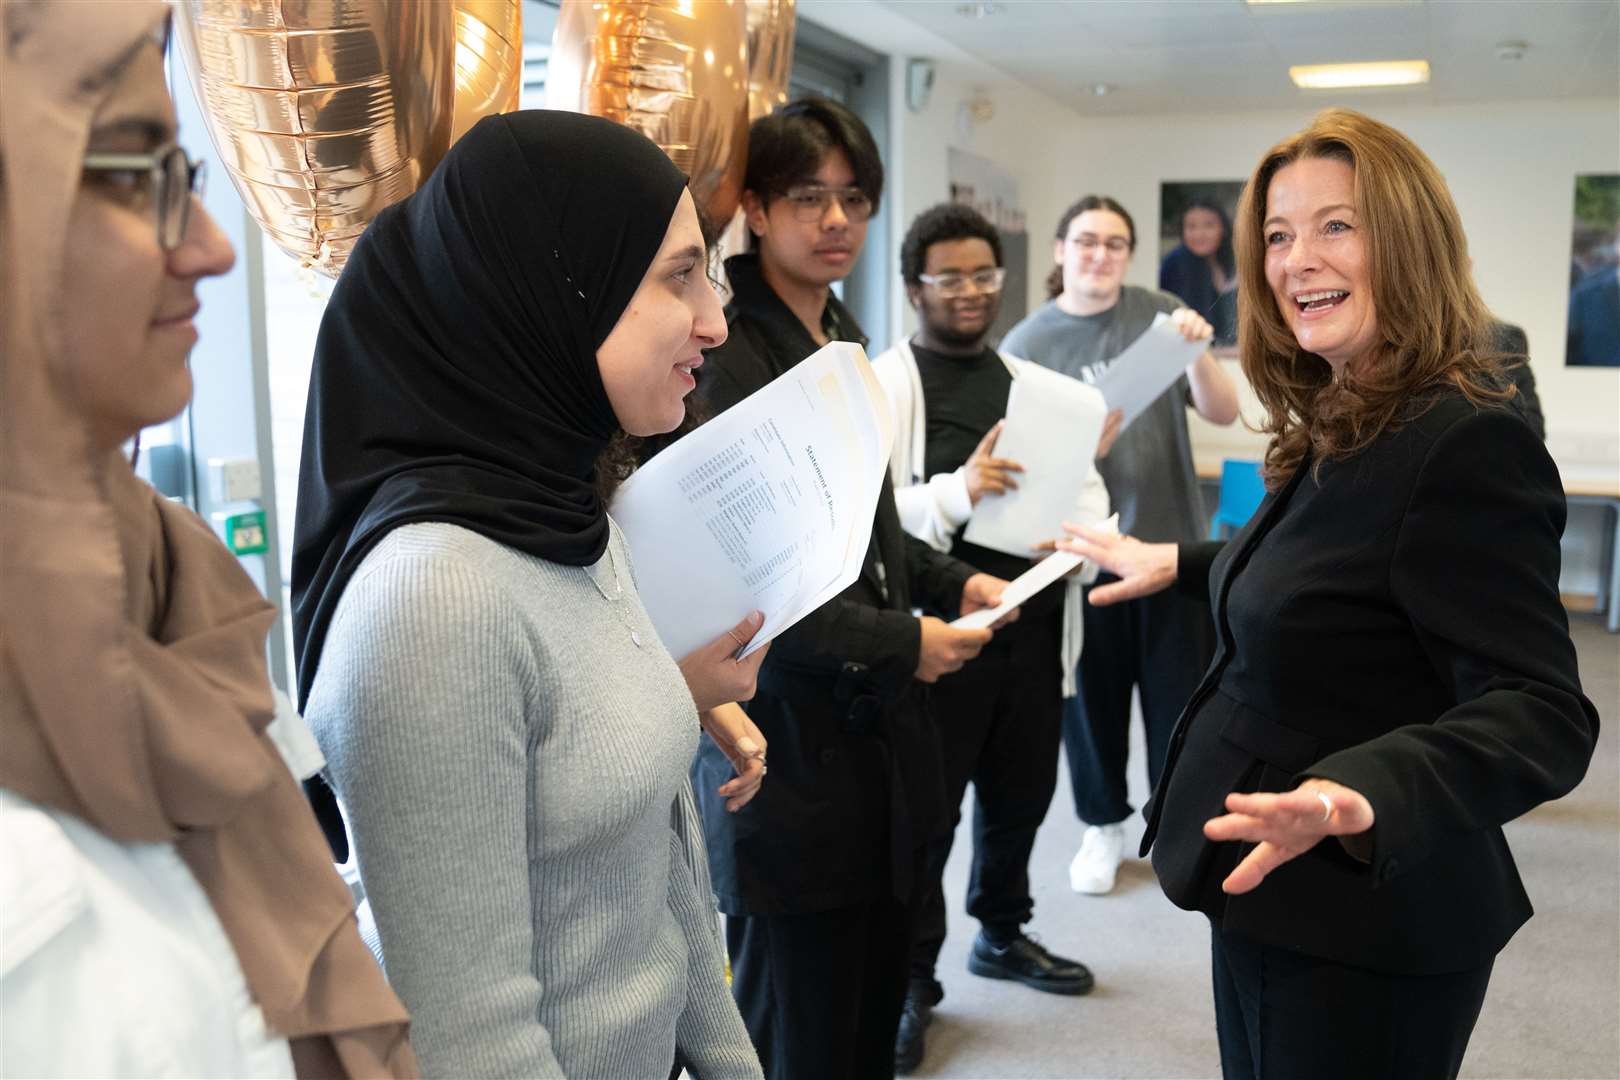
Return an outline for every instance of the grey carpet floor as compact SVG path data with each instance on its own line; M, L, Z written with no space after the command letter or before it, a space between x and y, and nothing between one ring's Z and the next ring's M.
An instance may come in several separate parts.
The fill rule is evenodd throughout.
M1099 984L1089 997L1063 998L973 976L964 967L976 925L963 912L972 791L945 879L951 927L939 966L946 993L929 1036L927 1057L915 1076L950 1078L1213 1077L1219 1074L1209 987L1209 933L1202 917L1177 910L1164 899L1145 860L1126 860L1115 893L1101 898L1076 895L1067 886L1067 866L1081 839L1064 775L1036 845L1031 874L1037 909L1031 928L1052 950L1091 965ZM1507 833L1537 913L1502 953L1464 1065L1464 1076L1478 1078L1620 1078L1620 740L1620 638L1605 633L1595 616L1573 616L1584 688L1598 707L1604 730L1590 773L1574 793L1509 825ZM1133 799L1139 807L1146 783L1138 738L1130 765ZM1143 824L1137 815L1128 826L1129 850L1134 852Z

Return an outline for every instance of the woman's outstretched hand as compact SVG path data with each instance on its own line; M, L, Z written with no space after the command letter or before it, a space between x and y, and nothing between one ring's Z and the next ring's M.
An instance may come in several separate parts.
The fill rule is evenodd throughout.
M1129 536L1065 522L1063 526L1071 537L1056 541L1056 548L1080 555L1122 580L1093 587L1087 597L1088 603L1099 607L1157 593L1176 581L1178 565L1178 546L1173 543L1145 543Z
M1228 813L1205 822L1204 835L1213 841L1243 841L1257 844L1224 881L1221 888L1228 894L1243 894L1257 887L1271 871L1311 849L1326 836L1338 836L1350 854L1365 861L1371 853L1371 838L1368 832L1376 822L1370 802L1355 790L1325 779L1311 778L1292 791L1283 793L1229 794L1224 802Z

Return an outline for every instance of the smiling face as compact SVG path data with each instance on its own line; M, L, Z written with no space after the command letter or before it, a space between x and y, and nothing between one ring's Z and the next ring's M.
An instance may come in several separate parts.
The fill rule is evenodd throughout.
M870 220L850 221L840 200L832 200L818 221L799 221L792 200L781 194L764 202L756 192L744 193L743 206L749 228L759 240L760 258L777 276L805 287L824 288L849 275L863 248ZM835 147L824 156L815 175L801 179L800 184L839 189L855 186L856 178L847 156Z
M1201 258L1207 258L1216 254L1220 247L1225 231L1220 216L1214 211L1205 207L1192 207L1184 215L1182 225L1182 240L1189 252Z
M1002 293L981 291L975 286L964 296L944 298L935 286L924 284L908 288L925 335L933 341L964 348L981 346L1000 311ZM968 276L981 271L995 269L997 264L991 245L979 236L934 242L928 246L924 258L924 274L933 277L952 275Z
M65 309L63 343L72 378L98 450L113 449L143 429L180 413L193 390L186 359L198 336L191 320L198 308L196 289L201 278L226 273L235 261L232 247L198 201L193 198L188 228L178 249L164 252L156 234L157 193L144 173L86 172L71 209L65 240L61 293ZM176 121L165 81L160 47L150 42L131 59L93 119L88 152L135 153L148 152L175 139Z
M596 355L608 399L622 428L631 435L648 436L676 429L685 415L684 397L695 388L694 372L703 362L702 351L720 345L728 336L722 305L707 275L707 253L693 198L688 190L682 194L663 241L629 303Z
M1300 347L1327 360L1337 372L1368 357L1380 341L1363 224L1355 211L1355 175L1352 166L1340 159L1305 158L1277 169L1268 186L1264 226L1266 278L1278 308Z
M1111 210L1095 209L1082 212L1071 220L1065 238L1055 244L1054 258L1062 267L1064 292L1084 300L1088 305L1105 309L1117 302L1131 258L1131 228L1124 218Z

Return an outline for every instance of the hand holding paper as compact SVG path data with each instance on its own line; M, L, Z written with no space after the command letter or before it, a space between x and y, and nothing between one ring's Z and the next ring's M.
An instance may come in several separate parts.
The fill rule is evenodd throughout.
M863 563L893 437L891 416L861 348L835 341L653 458L622 485L610 511L629 542L641 599L670 654L682 658L721 637L751 610L764 612L764 621L739 654L744 659L854 581Z
M1185 316L1175 320L1162 313L1158 314L1149 329L1109 364L1094 384L1104 397L1110 409L1121 409L1124 413L1123 427L1127 427L1173 384L1186 368L1200 357L1208 346L1208 324L1193 312L1187 312L1197 323L1190 322ZM1184 337L1184 328L1202 335L1192 339Z
M1036 563L1033 567L1008 584L1003 592L1000 604L995 607L975 611L954 621L951 625L960 628L981 628L990 626L1007 613L1028 600L1043 589L1080 567L1086 556L1066 548L1071 541L1057 541L1059 550ZM1117 535L1118 514L1097 525L1093 531L1098 536ZM1072 533L1075 527L1065 525Z
M1092 471L1094 455L1108 412L1098 391L1076 379L1032 364L1022 365L1009 393L1007 415L994 451L998 457L1023 463L1027 471L1020 473L1016 490L979 500L963 536L969 542L1019 556L1028 555L1036 543L1060 534L1060 522L1071 515Z

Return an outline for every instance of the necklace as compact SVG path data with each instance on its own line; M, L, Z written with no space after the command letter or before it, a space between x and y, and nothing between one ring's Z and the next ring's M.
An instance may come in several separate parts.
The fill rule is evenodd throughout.
M603 587L592 567L585 567L586 573L602 598L612 605L621 622L629 632L632 643L638 648L642 646L642 637L634 625L623 597L622 581L611 542L607 547L608 559L613 572L614 591L611 597Z

